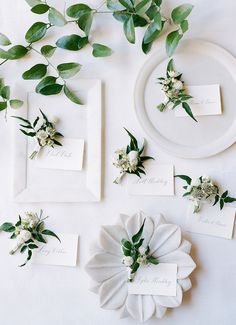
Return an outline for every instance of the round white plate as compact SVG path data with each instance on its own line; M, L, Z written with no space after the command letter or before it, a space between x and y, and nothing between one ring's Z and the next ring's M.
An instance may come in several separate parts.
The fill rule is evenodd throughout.
M183 79L186 85L208 85L219 84L221 91L222 115L201 116L197 116L198 124L189 117L176 117L174 111L168 110L160 113L156 107L162 100L163 96L160 86L157 82L157 78L165 75L166 67L169 60L166 55L163 49L153 54L140 71L135 88L135 106L138 119L145 132L151 138L160 146L171 154L184 158L202 158L214 155L224 150L233 144L236 140L236 59L224 49L214 44L199 40L189 40L181 43L179 48L174 57L174 63L176 70L183 73Z

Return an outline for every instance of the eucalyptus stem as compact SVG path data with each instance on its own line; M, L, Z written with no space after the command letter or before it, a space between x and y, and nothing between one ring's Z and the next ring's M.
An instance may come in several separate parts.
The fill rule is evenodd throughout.
M9 59L6 59L0 63L0 66L7 62Z

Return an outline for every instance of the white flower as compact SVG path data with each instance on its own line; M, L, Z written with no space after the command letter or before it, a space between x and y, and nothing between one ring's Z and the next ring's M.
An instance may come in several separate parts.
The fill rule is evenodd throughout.
M54 141L50 139L47 140L47 145L49 146L53 146L54 145Z
M174 105L174 103L172 102L170 102L166 105L168 109L173 109Z
M31 237L31 232L27 230L21 230L20 233L17 238L18 243L20 243L21 241L22 244L29 240Z
M165 86L162 86L161 90L165 92L167 92L169 89L169 87L164 85Z
M199 178L196 178L192 180L191 185L192 186L199 187L197 186L201 185L201 182Z
M22 224L26 226L27 227L33 228L38 223L39 219L33 212L26 212L26 217L22 220Z
M47 145L47 140L45 139L41 139L40 141L40 145L43 147Z
M175 90L179 90L183 89L183 84L180 80L176 80L173 85L173 86Z
M208 176L204 175L203 177L202 175L202 181L205 182L210 183L211 182L211 178Z
M137 166L138 162L138 158L139 154L138 151L133 151L135 150L131 151L130 151L127 156L131 166Z
M36 136L39 140L43 140L47 138L48 136L47 132L43 130L39 130L36 134Z
M147 263L146 255L138 257L137 262L142 266L146 265Z
M59 122L59 118L56 116L52 116L51 121L54 125L55 124Z
M140 248L138 249L140 254L143 255L146 253L147 248L143 246L140 246L142 247L138 247Z
M133 263L134 261L132 257L130 256L124 256L123 260L122 261L125 266L130 267Z
M170 77L174 77L174 78L178 76L179 74L179 73L173 70L171 71L169 71L168 74Z
M186 191L187 192L191 192L192 188L192 185L188 185Z
M47 126L46 131L49 136L53 136L54 135L56 131L55 128L49 127L48 128Z

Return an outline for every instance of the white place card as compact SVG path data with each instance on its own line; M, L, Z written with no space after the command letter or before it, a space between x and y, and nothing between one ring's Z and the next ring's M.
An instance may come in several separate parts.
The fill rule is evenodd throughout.
M72 170L78 170L78 171L82 170L83 165L84 143L84 139L71 139L65 138L60 141L63 146L55 146L54 148L46 147L42 149L37 157L33 163L35 163L36 167L41 168L51 169Z
M174 196L174 166L167 164L158 164L149 162L145 164L146 175L141 175L141 178L139 178L135 175L130 175L127 186L128 194L133 195L159 196Z
M218 115L222 114L221 103L220 86L217 84L215 85L190 86L186 87L187 93L193 97L193 98L187 101L189 105L190 106L194 116L211 115ZM175 116L181 117L185 116L189 116L187 114L181 106L179 106L174 110L175 112Z
M157 265L150 265L139 268L135 275L133 281L128 283L128 293L135 295L153 295L172 296L176 296L177 271L177 264L165 263L161 263Z
M200 211L201 212L193 214L192 209L188 209L186 225L187 231L197 233L229 239L233 238L232 237L234 225L235 215L236 209L231 207L224 207L221 211L219 206L212 206L207 204L203 204Z
M35 249L32 259L32 262L36 264L56 265L63 266L76 266L77 262L78 234L57 234L61 241L61 243L54 237L47 236L47 244L41 244L39 249Z

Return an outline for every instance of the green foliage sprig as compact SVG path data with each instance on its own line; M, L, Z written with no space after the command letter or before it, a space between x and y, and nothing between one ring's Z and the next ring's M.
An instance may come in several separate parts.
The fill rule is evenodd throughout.
M37 156L40 151L41 148L48 146L54 148L55 145L59 146L63 146L62 145L57 139L64 136L61 133L56 130L55 125L56 121L52 122L48 120L47 116L40 110L42 117L37 116L33 123L32 123L28 120L21 117L15 116L11 116L14 118L18 119L21 123L23 122L24 124L20 124L21 128L20 131L26 136L34 138L36 142L36 147L32 153L29 158L33 159Z
M0 98L1 96L0 105L0 111L4 111L4 109L7 115L7 108L11 107L11 108L15 109L19 108L23 105L23 101L22 101L18 99L12 99L11 96L10 91L10 87L4 84L4 80L2 79L0 79Z
M0 230L11 234L10 239L16 239L16 243L10 252L11 255L15 254L20 248L20 253L27 252L27 260L19 267L25 266L32 257L33 253L33 249L34 250L39 248L37 241L38 242L46 244L47 242L44 236L52 236L60 241L59 237L55 233L50 230L45 228L45 224L44 222L48 217L43 218L43 212L41 209L39 214L32 212L26 212L23 218L19 215L18 221L14 224L10 222L5 222L0 226Z
M126 146L126 148L116 150L115 153L115 160L113 163L114 166L120 170L120 176L115 179L114 184L118 184L123 176L127 173L129 174L133 174L141 178L141 174L146 174L145 171L144 162L148 160L153 159L154 161L154 158L149 156L143 156L143 153L145 149L145 145L144 143L141 149L139 148L137 139L126 129L125 129L128 134L130 138L130 144Z
M133 235L131 241L124 239L121 240L123 255L124 253L124 257L122 261L124 265L128 268L129 273L128 274L128 279L131 283L133 279L135 274L139 268L140 266L144 266L149 264L153 264L155 265L159 264L158 259L152 255L150 255L150 250L149 246L147 247L142 246L144 241L144 238L142 238L145 222L145 218L142 224L142 225L136 234Z
M185 111L193 120L197 122L197 121L192 112L191 108L187 102L189 99L193 98L192 96L187 93L185 88L184 87L184 83L181 79L182 75L181 73L175 71L173 63L173 59L171 59L168 63L166 71L166 78L162 77L158 78L159 82L162 86L162 90L165 94L166 100L157 106L157 107L161 113L162 112L168 108L172 109L172 110L181 105L182 107Z
M189 4L183 4L173 9L169 19L163 16L161 10L162 0L106 0L107 11L101 10L101 6L98 8L92 8L86 4L82 3L75 4L68 7L65 14L60 12L45 1L37 0L26 0L30 7L32 12L38 15L47 15L47 22L41 21L35 22L27 31L24 38L28 45L22 45L18 44L13 46L7 36L0 34L0 45L9 47L7 50L0 48L0 59L2 59L1 65L10 60L18 60L26 56L32 51L37 52L44 61L33 66L23 73L23 79L28 80L40 80L35 89L36 92L46 96L59 94L63 91L66 96L74 103L81 105L82 101L75 92L68 88L67 79L74 76L79 72L81 65L77 62L69 62L60 64L56 67L51 63L50 59L58 48L71 51L79 51L86 46L91 46L93 57L105 57L112 55L112 51L107 45L96 43L91 43L91 28L94 18L98 14L102 14L106 13L111 14L117 20L123 24L123 31L128 41L133 44L136 40L135 29L139 27L146 28L143 38L142 47L144 53L148 53L150 50L154 41L161 35L167 22L171 22L175 29L169 33L166 39L166 52L171 57L183 35L188 29L188 23L187 18L194 7ZM57 27L61 28L70 23L75 24L78 28L78 34L65 35L61 37L52 45L46 44L39 49L41 50L36 49L33 44L44 39L48 32L53 27ZM47 74L49 66L53 69L56 75Z
M183 195L183 197L186 197L193 202L194 209L193 212L196 213L200 211L201 205L202 202L209 203L213 202L213 206L219 204L221 211L226 203L232 203L236 201L236 198L231 197L228 195L228 191L226 191L221 194L218 186L214 183L210 177L206 176L201 176L195 180L186 175L176 175L175 177L179 178L183 180L188 184L182 187L186 191Z

